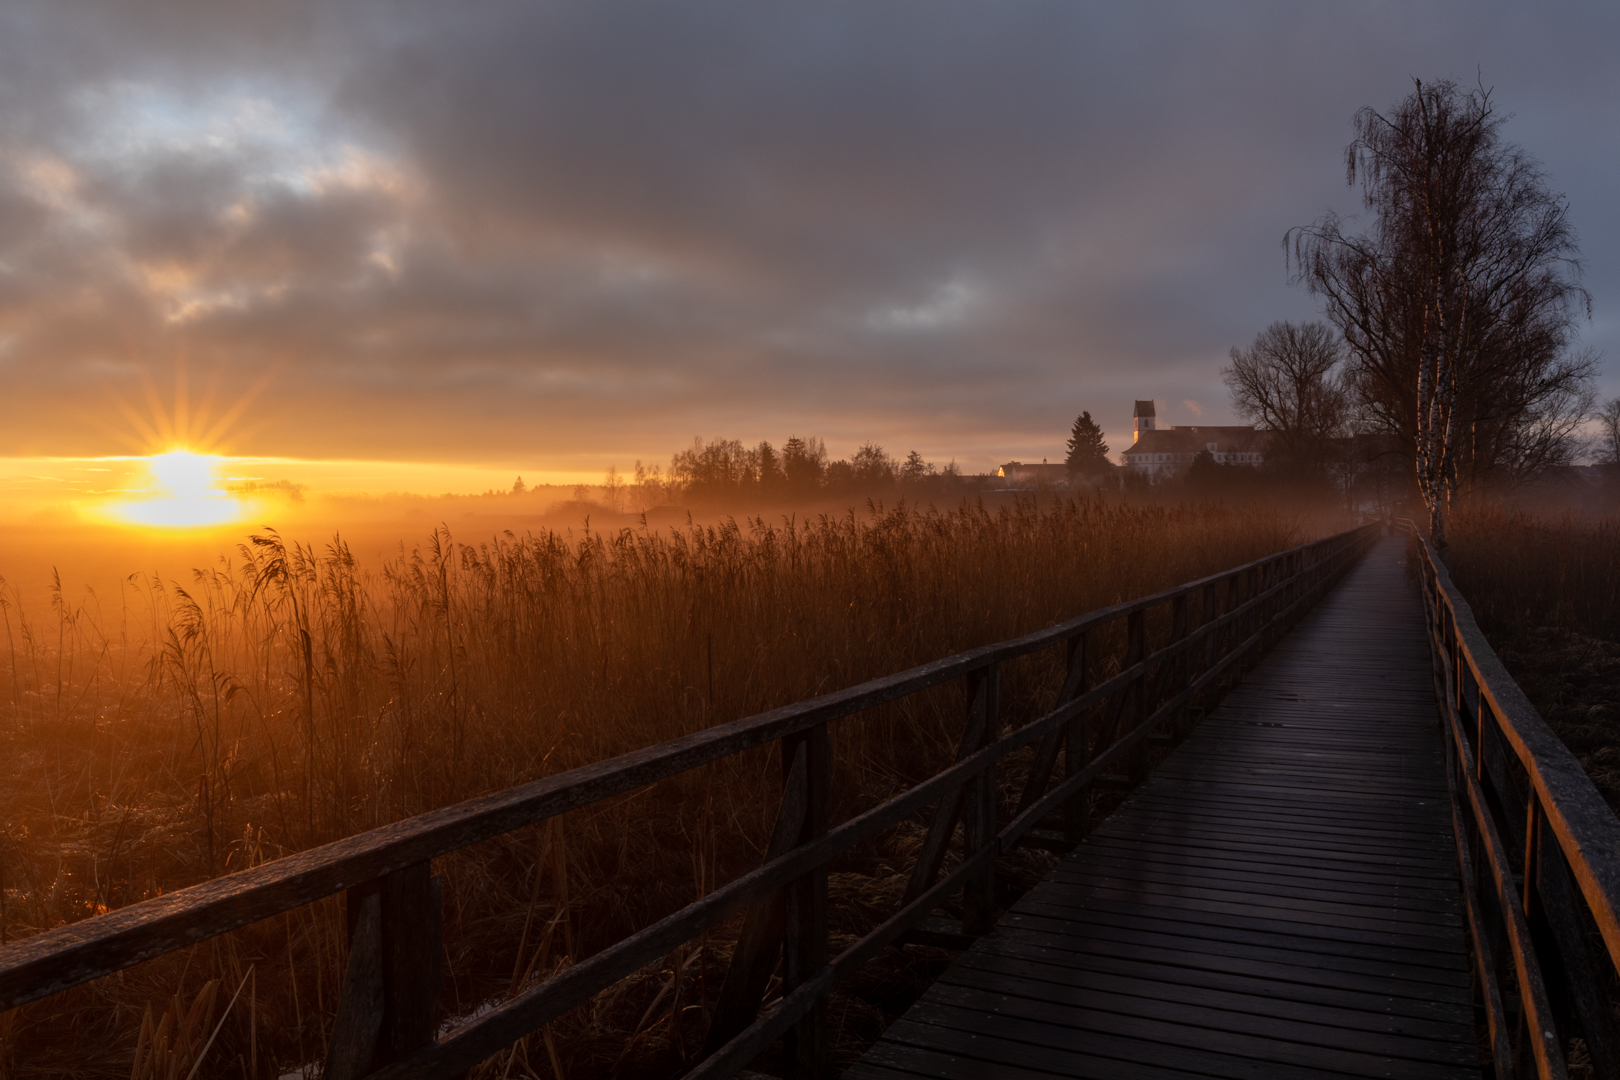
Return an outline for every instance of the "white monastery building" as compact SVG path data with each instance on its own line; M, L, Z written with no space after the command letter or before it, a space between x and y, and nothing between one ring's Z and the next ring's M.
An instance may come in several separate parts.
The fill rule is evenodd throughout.
M1184 471L1200 453L1207 451L1216 463L1258 466L1263 462L1266 436L1251 426L1208 426L1204 425L1157 427L1154 400L1136 400L1133 415L1133 445L1122 453L1123 466L1156 482Z

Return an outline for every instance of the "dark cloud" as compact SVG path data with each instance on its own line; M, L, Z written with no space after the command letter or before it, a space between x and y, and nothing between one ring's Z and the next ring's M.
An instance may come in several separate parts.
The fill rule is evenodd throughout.
M1605 75L1620 29L1608 8L1574 6L1199 4L1094 8L1067 3L765 6L752 4L374 5L127 4L90 9L13 3L0 18L0 395L1 452L111 450L95 401L136 398L142 378L164 385L177 364L227 402L264 387L236 429L232 449L276 454L530 461L540 467L597 469L610 459L662 455L696 432L758 438L816 431L838 445L869 438L982 467L998 456L1056 454L1073 413L1088 408L1120 438L1135 396L1226 414L1217 372L1227 350L1278 317L1310 317L1315 305L1286 281L1280 237L1329 208L1356 209L1340 161L1354 110L1399 99L1412 77L1482 76L1515 117L1508 128L1571 197L1598 311L1586 341L1610 352L1620 329L1606 311L1620 281L1612 187L1618 105Z

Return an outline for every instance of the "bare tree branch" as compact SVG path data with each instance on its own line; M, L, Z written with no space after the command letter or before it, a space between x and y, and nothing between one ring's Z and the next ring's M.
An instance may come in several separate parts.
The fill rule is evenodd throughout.
M1548 190L1539 164L1500 138L1501 123L1485 89L1468 91L1449 81L1416 88L1386 116L1367 107L1354 117L1355 139L1346 150L1347 181L1362 185L1364 205L1376 218L1368 231L1352 235L1345 220L1330 213L1312 226L1291 230L1283 242L1296 278L1325 300L1327 317L1341 332L1352 357L1347 384L1367 421L1399 437L1410 452L1437 543L1444 545L1444 515L1455 494L1500 478L1515 481L1568 458L1573 430L1590 408L1595 358L1568 354L1577 319L1589 312L1590 298L1578 282L1580 267L1566 200Z
M1325 323L1313 322L1298 326L1288 322L1276 322L1260 333L1248 349L1232 348L1229 365L1221 370L1235 409L1243 418L1272 433L1273 445L1269 457L1289 467L1309 470L1322 468L1329 459L1333 439L1344 434L1349 413L1347 396L1338 371L1345 354L1339 334Z

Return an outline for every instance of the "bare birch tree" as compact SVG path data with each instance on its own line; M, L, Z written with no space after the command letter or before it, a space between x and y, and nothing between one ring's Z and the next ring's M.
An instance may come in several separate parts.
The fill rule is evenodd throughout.
M1367 233L1352 234L1346 221L1331 213L1310 227L1292 230L1284 240L1300 282L1325 299L1328 318L1341 330L1352 356L1351 384L1373 425L1399 435L1411 452L1436 545L1445 546L1445 515L1460 484L1474 484L1495 473L1523 474L1553 463L1568 452L1566 433L1587 407L1595 359L1568 352L1577 318L1590 304L1580 284L1574 233L1564 198L1549 191L1539 165L1500 138L1501 123L1485 90L1468 91L1448 81L1416 88L1387 115L1366 107L1354 117L1355 139L1346 150L1347 182L1362 185L1364 206L1376 217Z

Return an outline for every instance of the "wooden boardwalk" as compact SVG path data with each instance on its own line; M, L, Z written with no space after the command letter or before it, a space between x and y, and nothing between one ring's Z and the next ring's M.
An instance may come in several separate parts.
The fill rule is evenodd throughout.
M1137 792L955 964L846 1076L859 1080L1051 1076L1164 1080L1194 1076L1287 1080L1328 1077L1479 1078L1471 1004L1469 964L1422 609L1400 563L1403 541L1385 539L1308 615Z

